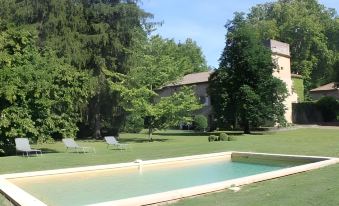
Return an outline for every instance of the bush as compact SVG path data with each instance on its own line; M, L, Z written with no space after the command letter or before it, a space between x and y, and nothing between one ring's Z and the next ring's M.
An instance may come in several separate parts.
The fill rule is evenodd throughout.
M228 136L228 141L236 141L236 137L234 136Z
M11 155L11 154L15 154L15 151L14 138L12 139L1 137L0 138L0 156Z
M205 131L208 125L208 123L207 118L203 115L197 115L194 117L193 126L194 124L194 129L198 131Z
M324 97L323 97L319 100L318 100L316 104L320 110L322 114L324 121L327 122L335 121L337 117L338 111L338 104L337 100L334 97L328 96Z
M219 141L229 141L229 136L225 133L220 133L219 136Z
M209 143L210 142L214 141L218 141L219 137L218 139L218 136L214 135L210 135L208 138Z
M137 133L141 132L144 127L144 119L142 117L135 115L130 115L126 117L125 124L123 128L124 133L125 132L132 133Z

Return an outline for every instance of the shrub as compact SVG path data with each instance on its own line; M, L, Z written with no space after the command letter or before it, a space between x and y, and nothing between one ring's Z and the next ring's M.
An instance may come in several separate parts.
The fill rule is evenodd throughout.
M142 117L135 115L130 115L126 117L125 124L123 130L124 132L133 133L137 133L141 132L144 127L144 119Z
M203 115L197 115L194 117L193 126L194 124L194 129L198 131L205 131L208 125L208 123L207 118Z
M229 141L229 136L225 133L220 133L219 136L219 141Z
M5 137L0 137L0 156L10 155L11 154L15 154L15 150L14 139L4 138Z
M210 135L208 138L209 143L210 142L214 141L218 141L218 136L214 135Z
M228 136L228 141L236 141L236 137L234 136Z
M322 114L324 121L327 122L335 121L337 117L338 111L338 104L337 100L334 97L328 96L324 97L323 97L319 100L318 100L316 104L320 110Z

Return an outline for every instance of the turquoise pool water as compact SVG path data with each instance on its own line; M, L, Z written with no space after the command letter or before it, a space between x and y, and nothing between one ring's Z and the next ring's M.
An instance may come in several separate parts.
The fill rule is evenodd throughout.
M135 169L116 171L105 171L67 174L15 179L12 182L32 195L49 205L54 206L77 206L97 203L127 198L168 191L195 186L223 181L276 170L286 167L286 165L282 166L275 165L234 162L221 160L206 163L192 164L185 164L179 167L166 167L145 169L141 172Z

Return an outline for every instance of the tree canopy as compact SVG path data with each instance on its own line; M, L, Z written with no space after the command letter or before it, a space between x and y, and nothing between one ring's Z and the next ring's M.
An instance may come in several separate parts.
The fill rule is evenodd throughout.
M85 126L89 128L94 137L100 138L102 128L114 134L118 132L123 114L118 107L119 97L119 93L111 92L107 82L107 78L103 72L105 70L121 74L127 74L133 65L131 57L134 50L132 50L135 39L148 35L146 30L150 25L145 21L150 15L139 8L136 1L132 0L117 0L111 1L95 0L97 1L79 0L72 1L64 0L51 0L41 1L23 0L17 1L5 0L1 0L1 5L5 5L1 8L0 17L7 23L11 23L21 27L29 27L35 29L38 35L37 44L41 50L52 49L58 58L62 58L67 63L79 69L90 72L96 79L95 94L90 101L87 109L84 114Z
M145 39L140 39L135 48L133 58L136 63L134 67L129 71L128 76L124 77L124 87L121 87L121 100L120 104L128 113L132 119L140 119L146 116L145 125L149 130L149 136L152 140L152 134L155 129L162 129L171 126L177 126L181 123L188 123L192 122L192 112L201 108L192 88L182 88L177 92L168 97L161 97L156 93L161 88L179 80L186 74L208 70L205 59L200 49L193 40L188 39L183 43L175 43L175 41L170 39L164 39L158 35ZM118 88L113 84L112 88Z
M292 67L292 72L300 74L304 77L306 89L307 92L309 89L331 81L339 81L337 74L338 73L339 49L338 34L339 22L337 14L335 10L327 8L316 0L279 0L275 2L260 4L252 8L247 17L250 22L259 29L259 32L262 39L274 39L285 42L290 44L291 50Z
M81 114L87 104L88 100L93 94L93 80L88 72L78 70L61 59L57 58L52 51L39 52L36 46L36 36L28 30L15 28L16 29L3 27L0 32L0 138L0 149L2 144L11 142L10 139L17 137L26 137L40 141L46 141L53 136L75 137L77 130L78 132L77 124L81 119Z
M54 137L74 137L80 128L81 136L101 137L102 133L116 135L127 115L134 111L140 111L139 115L146 115L152 111L155 106L153 99L156 95L153 90L172 82L188 73L207 70L206 62L202 54L201 50L193 40L189 39L183 43L177 43L172 40L164 39L159 36L148 36L157 23L150 21L152 15L142 10L138 4L139 0L48 0L44 1L26 0L0 0L0 85L0 136L0 146L7 142L15 137L27 137L44 141ZM163 105L161 111L165 111L164 106L171 108L178 101L183 103L175 105L179 108L195 98L183 102L184 96L180 93L173 96L171 101L164 99L160 100L158 106ZM185 88L182 92L191 97L191 93ZM139 95L139 102L129 101ZM174 124L174 118L169 118L170 122ZM140 104L145 107L142 112Z
M145 39L143 42L139 42L139 46L135 48L134 58L135 66L130 69L129 76L134 79L130 80L139 87L144 85L152 90L157 89L178 80L183 76L190 73L200 72L208 70L205 59L200 48L198 46L192 39L188 39L183 43L177 43L171 39L163 39L160 35L150 36L150 39Z
M149 130L150 140L152 134L155 129L162 129L171 126L177 126L181 123L188 123L192 121L192 112L201 108L196 96L191 88L182 88L177 92L167 97L160 97L156 92L163 87L180 80L184 75L189 73L207 70L206 62L199 47L193 41L189 39L184 43L175 44L174 40L164 39L157 35L149 38L138 44L132 57L137 64L131 69L127 75L118 77L123 79L124 85L120 87L111 80L112 89L120 89L121 99L120 105L132 119L139 119L146 117L145 125ZM110 77L117 78L112 72Z

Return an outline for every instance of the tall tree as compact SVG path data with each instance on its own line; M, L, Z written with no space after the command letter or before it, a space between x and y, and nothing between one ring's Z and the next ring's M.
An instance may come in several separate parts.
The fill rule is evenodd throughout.
M236 14L233 20L226 25L228 31L226 37L226 45L220 60L219 68L210 78L210 84L209 91L212 99L212 103L217 119L225 126L226 124L235 126L240 125L243 129L245 133L250 133L250 128L264 124L265 121L272 121L280 123L284 123L284 107L283 102L287 94L286 86L283 82L272 75L275 66L271 57L271 51L263 45L258 32L252 25L245 20L243 14Z
M4 21L14 23L18 25L33 27L38 30L39 40L39 45L42 49L51 48L56 51L57 57L64 58L64 60L77 68L89 71L96 77L97 86L96 94L90 102L89 107L85 116L91 128L94 137L100 138L102 126L111 133L116 134L124 116L122 109L118 107L120 95L118 92L113 92L108 85L107 78L103 72L106 69L112 72L123 74L127 74L133 64L130 57L133 53L132 49L135 38L146 36L145 28L150 28L145 22L150 15L139 8L136 0L77 0L73 1L65 0L48 0L44 1L26 0L13 1L9 0L1 0L0 2L3 6L0 10L0 16Z
M181 79L183 75L198 71L206 71L207 69L204 58L199 47L192 40L187 40L185 44L177 44L172 40L164 39L159 36L153 36L148 39L138 39L133 57L136 64L128 74L128 78L123 76L125 86L121 87L122 107L137 119L147 118L146 125L149 130L149 136L151 140L154 129L160 129L179 125L179 123L186 123L192 121L191 113L201 107L192 89L184 88L176 93L168 97L159 97L155 91L160 88ZM120 88L113 84L112 88Z

